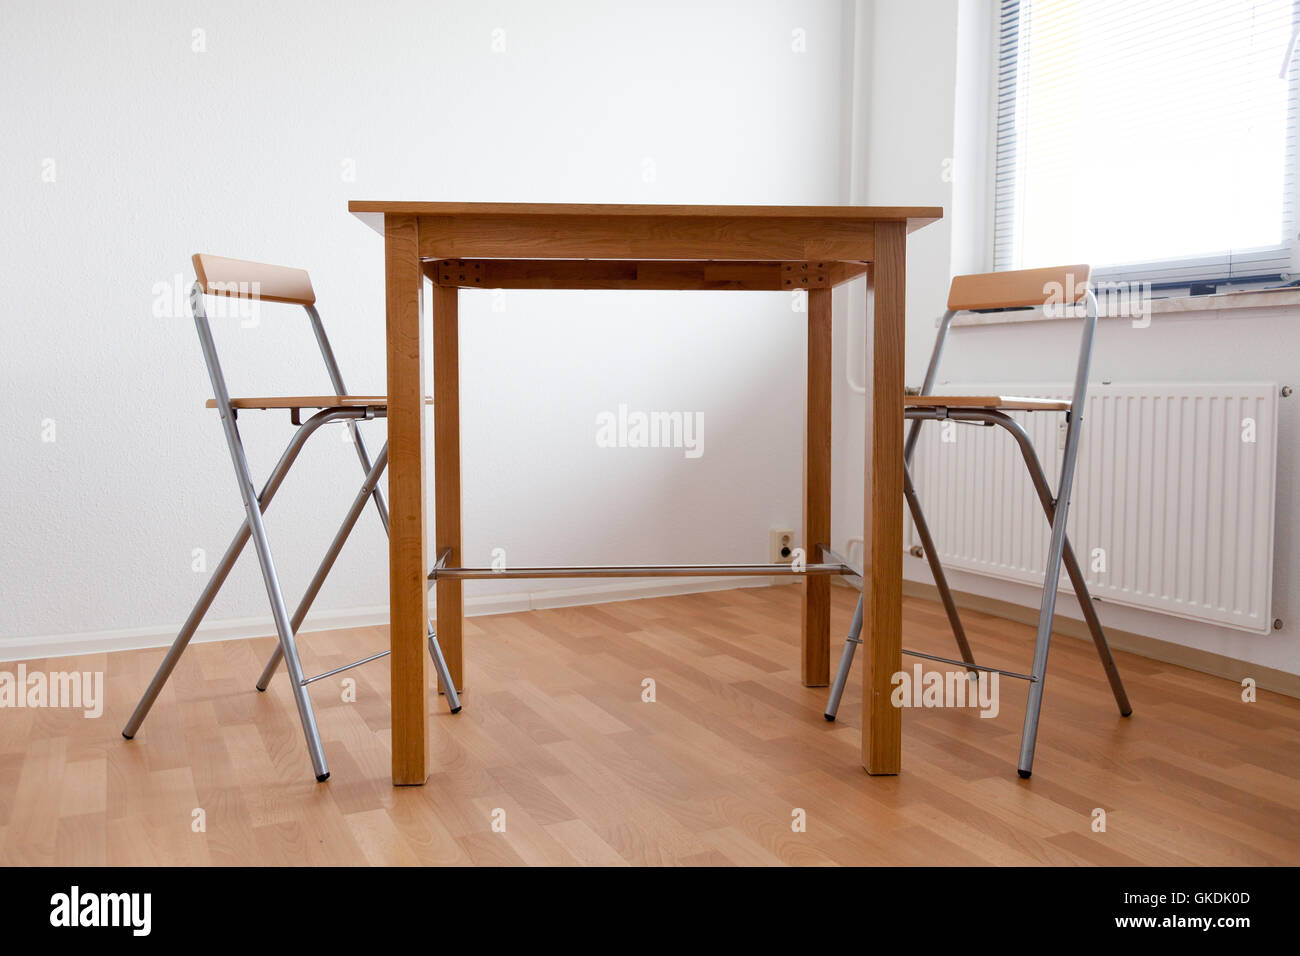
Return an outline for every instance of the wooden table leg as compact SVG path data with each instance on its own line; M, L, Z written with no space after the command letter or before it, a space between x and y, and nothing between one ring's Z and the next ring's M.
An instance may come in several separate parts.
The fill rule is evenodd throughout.
M871 322L872 385L865 446L867 480L864 529L864 581L862 762L871 774L899 774L901 767L901 711L892 705L892 677L901 670L903 452L906 226L902 223L875 224L875 261L869 273L874 283L874 315Z
M392 773L394 785L424 785L429 772L427 721L429 709L426 672L427 574L431 564L427 559L425 519L424 421L425 409L424 364L421 350L423 278L418 251L418 226L416 217L389 214L385 219L388 475L390 566L390 656L392 733Z
M433 326L434 406L435 555L450 549L447 566L463 566L461 535L461 483L459 417L458 289L454 286L434 286L432 300ZM458 690L463 690L463 582L458 579L439 579L436 584L436 631L451 677Z
M818 545L830 546L832 343L831 288L815 288L808 291L806 412L803 490L803 545L808 563L825 560L817 549ZM801 603L802 679L804 686L819 687L829 684L830 606L831 581L827 574L805 577Z

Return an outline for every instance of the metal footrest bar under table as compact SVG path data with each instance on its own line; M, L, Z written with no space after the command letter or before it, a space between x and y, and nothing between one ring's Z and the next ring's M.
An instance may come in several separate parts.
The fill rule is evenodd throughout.
M445 551L439 554L438 563L427 577L432 582L441 579L567 578L667 577L717 576L794 577L831 574L857 576L858 572L849 565L840 561L825 561L797 567L783 564L736 564L567 566L530 567L495 569L488 567L445 567L448 555Z

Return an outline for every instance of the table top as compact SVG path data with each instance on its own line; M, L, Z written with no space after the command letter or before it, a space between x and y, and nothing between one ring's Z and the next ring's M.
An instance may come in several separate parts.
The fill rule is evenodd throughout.
M458 202L375 201L354 200L348 203L348 210L382 235L384 214L448 217L498 216L523 218L536 217L572 217L611 220L627 217L674 219L705 218L736 218L782 220L834 220L845 223L906 222L909 233L942 218L942 207L894 206L668 205L664 204L609 204Z

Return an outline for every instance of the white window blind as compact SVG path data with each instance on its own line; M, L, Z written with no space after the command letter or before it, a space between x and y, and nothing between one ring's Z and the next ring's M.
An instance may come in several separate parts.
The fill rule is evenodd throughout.
M1297 72L1292 51L1300 18L1300 0L1002 0L998 65L994 246L995 268L1000 270L1090 261L1100 278L1172 283L1292 273L1295 226Z

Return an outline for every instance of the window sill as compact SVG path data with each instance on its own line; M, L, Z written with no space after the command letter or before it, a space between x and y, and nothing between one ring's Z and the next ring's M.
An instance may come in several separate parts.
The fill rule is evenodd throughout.
M1153 316L1164 314L1222 312L1268 308L1300 307L1300 288L1257 290L1198 296L1180 296L1151 299L1149 313ZM1045 315L1041 307L1029 310L978 314L964 312L953 319L953 326L995 325L1042 321L1062 321L1061 317ZM1132 315L1107 311L1107 303L1102 301L1100 319L1120 318L1132 321Z

